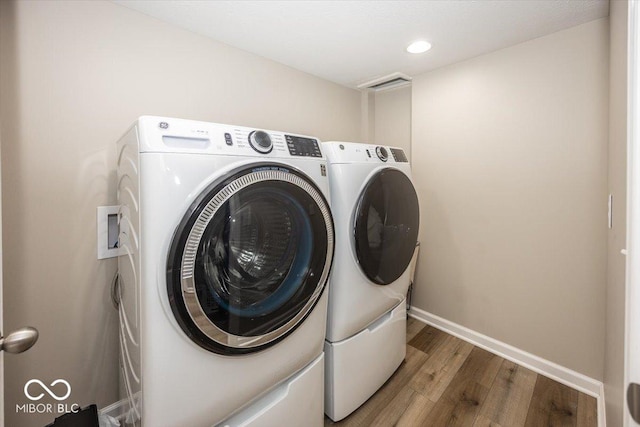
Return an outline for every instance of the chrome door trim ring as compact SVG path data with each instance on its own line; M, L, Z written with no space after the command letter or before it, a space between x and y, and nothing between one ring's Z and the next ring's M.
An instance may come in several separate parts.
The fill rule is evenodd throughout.
M271 169L253 171L237 178L226 185L208 202L197 218L190 231L182 253L180 277L182 296L188 313L197 328L210 339L226 347L249 349L262 346L280 338L297 325L313 308L321 295L327 281L333 258L334 236L333 225L329 208L323 197L314 186L301 177L293 173L281 170ZM323 216L327 234L327 253L322 273L315 290L302 309L289 321L275 330L263 335L248 337L231 334L217 327L206 315L196 295L194 278L195 264L198 248L207 226L218 210L230 198L248 186L265 181L281 181L296 185L312 197Z

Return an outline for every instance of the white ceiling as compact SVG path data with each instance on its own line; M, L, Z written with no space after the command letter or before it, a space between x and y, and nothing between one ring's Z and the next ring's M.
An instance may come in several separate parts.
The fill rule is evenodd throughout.
M414 76L430 70L603 17L608 15L608 0L526 0L358 1L180 1L115 0L120 4L186 29L320 77L350 87L397 71ZM405 47L417 38L432 42L433 47L429 52L417 55L406 53Z

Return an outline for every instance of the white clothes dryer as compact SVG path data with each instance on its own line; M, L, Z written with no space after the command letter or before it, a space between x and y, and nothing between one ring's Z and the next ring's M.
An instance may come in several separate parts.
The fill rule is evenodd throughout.
M325 410L328 416L335 421L341 420L355 410L380 388L399 366L406 354L406 296L410 281L410 263L416 247L419 224L419 207L417 195L411 180L410 165L403 150L398 148L343 142L327 142L322 145L328 159L331 201L336 233L336 256L330 279L329 308L325 349Z
M334 253L334 230L329 206L325 157L316 138L272 131L160 117L141 117L118 143L117 168L120 234L119 242L121 366L123 391L130 403L128 419L138 425L153 427L230 425L235 426L263 426L278 425L321 426L323 422L323 346L326 322L327 295L324 291Z

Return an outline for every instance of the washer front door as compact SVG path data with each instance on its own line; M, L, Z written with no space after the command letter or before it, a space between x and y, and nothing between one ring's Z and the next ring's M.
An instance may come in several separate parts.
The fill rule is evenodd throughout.
M332 261L334 245L333 225L328 204L320 191L307 176L296 170L275 165L263 165L239 171L221 182L212 184L191 206L175 234L168 259L167 287L171 308L181 328L196 343L207 350L222 354L241 354L262 350L276 343L294 330L314 308L325 287Z
M356 257L363 272L374 284L385 285L392 283L402 275L409 265L416 246L419 226L419 206L416 192L409 178L398 169L386 168L376 173L368 182L360 196L354 219L354 234Z

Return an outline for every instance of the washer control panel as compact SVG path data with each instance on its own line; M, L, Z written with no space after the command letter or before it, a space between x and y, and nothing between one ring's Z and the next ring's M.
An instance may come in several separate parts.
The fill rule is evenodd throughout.
M318 140L314 139L286 134L285 137L287 145L289 152L292 156L315 157L323 157L319 146Z
M320 147L320 142L316 137L305 135L295 135L288 132L204 122L154 116L141 116L137 123L141 131L140 152L164 152L181 153L220 154L272 158L305 158L321 161L325 160L324 149Z
M257 130L251 132L248 137L249 143L254 150L260 153L265 154L271 152L273 149L273 144L271 138L267 132L261 130Z

